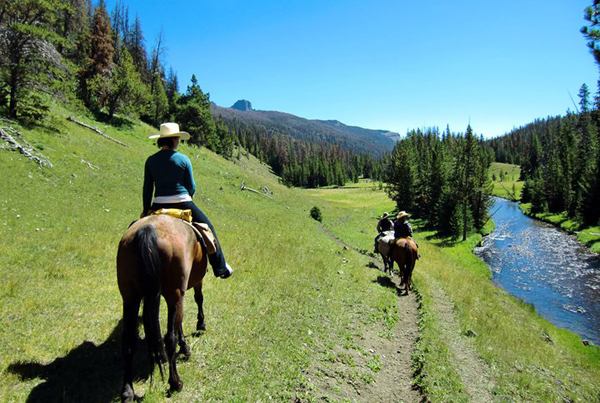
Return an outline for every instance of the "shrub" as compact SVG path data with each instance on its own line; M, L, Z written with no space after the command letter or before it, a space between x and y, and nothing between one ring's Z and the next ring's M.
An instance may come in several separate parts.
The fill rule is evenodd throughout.
M310 215L313 219L317 221L322 222L322 214L320 209L316 206L314 206L310 211Z

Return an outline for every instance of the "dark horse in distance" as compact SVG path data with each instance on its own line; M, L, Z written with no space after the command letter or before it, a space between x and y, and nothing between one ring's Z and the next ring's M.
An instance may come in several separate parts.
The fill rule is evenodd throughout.
M183 384L176 369L176 358L179 353L186 357L190 357L190 349L185 340L182 325L185 292L190 288L194 288L198 312L197 330L205 330L203 308L202 282L207 270L207 258L192 229L182 220L165 215L153 215L135 222L126 232L119 243L117 258L117 271L118 285L123 301L123 322L122 345L124 360L124 377L121 397L122 401L132 401L135 396L133 388L133 357L138 336L137 319L141 301L144 300L143 321L146 340L148 345L150 365L158 364L162 376L162 362L167 361L169 366L169 384L172 391L181 391ZM163 341L160 327L159 314L161 294L165 299L168 307L167 333ZM176 353L177 343L181 349Z
M395 245L391 252L391 263L390 272L392 272L394 262L398 264L400 274L402 279L401 284L405 284L405 292L407 296L412 286L412 273L414 269L416 261L418 258L418 248L413 239L409 237L407 238L400 238L395 241Z

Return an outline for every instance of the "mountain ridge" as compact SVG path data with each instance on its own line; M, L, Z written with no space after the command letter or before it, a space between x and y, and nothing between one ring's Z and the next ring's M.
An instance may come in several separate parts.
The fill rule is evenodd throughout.
M211 102L211 110L214 117L223 120L230 125L240 121L249 126L257 126L270 132L284 134L296 139L318 143L336 144L349 151L364 153L377 157L391 151L396 143L401 138L400 134L388 130L376 129L368 129L357 126L346 125L338 120L323 120L303 118L286 112L251 109L239 109L252 105L248 100L239 100L230 108L222 107Z

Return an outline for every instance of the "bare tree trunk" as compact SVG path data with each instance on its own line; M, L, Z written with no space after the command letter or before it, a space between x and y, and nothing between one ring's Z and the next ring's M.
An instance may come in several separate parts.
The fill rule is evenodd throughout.
M11 117L15 118L17 114L18 102L18 69L15 65L15 67L11 68L10 88L10 94L9 107L8 112Z

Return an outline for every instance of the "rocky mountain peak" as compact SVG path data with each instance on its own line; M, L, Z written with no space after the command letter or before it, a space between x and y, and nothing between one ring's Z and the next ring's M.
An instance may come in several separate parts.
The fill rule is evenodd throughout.
M238 110L243 111L252 111L252 105L250 101L244 100L238 100L238 101L234 103L230 108Z

